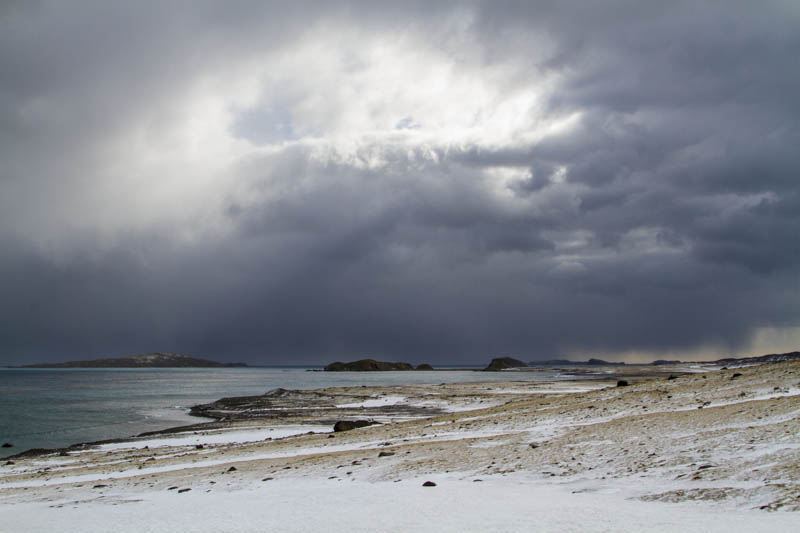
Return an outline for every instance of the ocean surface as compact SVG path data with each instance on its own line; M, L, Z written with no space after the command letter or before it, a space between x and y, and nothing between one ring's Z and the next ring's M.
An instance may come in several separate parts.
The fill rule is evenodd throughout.
M191 406L231 396L258 395L279 387L290 389L313 389L333 386L430 384L478 381L544 381L571 377L554 371L491 373L456 370L397 372L310 372L302 368L145 369L0 369L0 443L11 442L14 448L0 448L0 458L32 448L57 448L77 443L132 436L141 433L204 421L186 414Z

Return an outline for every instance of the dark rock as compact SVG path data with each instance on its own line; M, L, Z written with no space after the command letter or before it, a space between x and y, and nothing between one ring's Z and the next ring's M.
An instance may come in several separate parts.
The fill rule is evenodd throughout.
M627 386L629 385L628 381L624 380L618 380L616 387L622 387Z
M392 456L396 454L393 452L381 451L378 455L378 457L381 457Z
M344 420L336 422L333 428L334 432L338 432L347 431L376 424L376 422L367 420L357 420L353 421Z
M237 471L237 468L233 466L232 466L226 471L228 472L232 472Z
M58 456L62 457L66 457L70 456L69 452L66 450L60 450L58 454Z
M673 380L678 378L678 376L673 374L672 374L666 379L669 380Z
M416 368L416 370L430 371L435 369L429 364L423 363L424 364L419 364Z
M4 464L8 466L11 465L13 465L17 464L13 461L9 460L4 463Z
M742 373L736 372L731 376L731 379L734 379L742 375Z
M403 362L384 362L371 359L365 359L347 363L335 362L327 365L323 371L400 371L415 370L411 364Z
M540 446L536 443L531 443L529 444L530 448L534 449L539 447Z
M97 484L92 487L94 489L96 489L105 488L109 486L106 484Z
M262 479L263 482L270 481L274 479L273 477L267 477Z
M5 442L0 447L5 448L9 448L15 446L11 443L7 442Z
M184 493L192 490L190 489L192 488L186 488L178 490L178 493Z
M170 487L166 490L174 490L179 488L177 486L173 486L171 487Z
M494 358L490 363L483 371L498 371L506 369L515 368L519 368L526 367L527 364L519 360L513 358L507 357L500 358Z
M202 444L197 444L195 447L195 449L204 449L204 445Z
M436 483L435 483L431 481L425 481L422 486L425 487L433 487L437 486Z

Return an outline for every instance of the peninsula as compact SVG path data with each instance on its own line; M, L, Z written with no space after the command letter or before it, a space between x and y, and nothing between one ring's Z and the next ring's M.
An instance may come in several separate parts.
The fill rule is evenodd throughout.
M20 368L212 368L235 367L246 367L246 363L223 363L176 354L156 352L155 353L141 354L116 358L110 358L90 360L71 361L60 363L49 363L25 365Z

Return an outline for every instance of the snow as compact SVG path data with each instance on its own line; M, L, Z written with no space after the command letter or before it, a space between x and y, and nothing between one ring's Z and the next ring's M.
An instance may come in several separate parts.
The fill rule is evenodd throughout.
M176 436L154 438L150 439L115 443L101 445L99 448L107 451L125 449L134 449L155 448L171 446L210 445L220 445L262 441L268 439L275 439L308 433L327 433L333 431L329 426L314 425L296 426L278 426L253 430L239 430L205 431L201 433L181 433Z
M207 485L188 487L192 491L181 493L163 490L132 494L104 489L104 498L88 502L57 501L20 503L0 509L0 523L5 531L59 531L102 532L112 527L116 532L137 531L163 532L250 531L298 532L302 531L361 532L384 531L479 531L483 532L518 531L624 531L729 533L733 531L766 532L797 530L800 520L794 513L752 513L711 508L691 503L668 504L620 499L617 489L591 488L576 491L572 486L545 486L523 476L484 476L481 482L444 473L392 482L372 482L292 479L257 482L246 488L230 491ZM437 487L421 487L426 480L435 482Z
M583 387L568 387L560 388L556 383L546 388L542 388L536 389L532 388L528 389L502 389L486 391L489 394L512 394L516 395L535 394L546 394L550 395L557 394L564 394L583 393L606 388L610 385L604 384L598 384L595 386L588 385Z
M362 407L366 408L387 406L403 404L406 400L406 397L402 396L385 396L374 398L360 402L357 402L339 405L336 407L343 408L358 408Z
M800 531L800 514L796 506L798 441L797 375L776 367L771 374L753 372L733 381L729 373L669 382L665 381L568 397L561 392L588 392L574 383L542 390L515 384L504 390L461 390L441 398L450 413L430 419L363 428L331 437L297 435L311 431L329 431L329 426L254 427L176 434L95 447L66 458L35 459L0 473L0 531L107 531L173 531L704 531ZM428 395L367 394L349 407L439 403ZM530 399L503 398L502 394L531 394ZM436 481L437 487L421 487L426 480ZM455 414L468 406L476 412ZM543 398L541 392L557 393Z

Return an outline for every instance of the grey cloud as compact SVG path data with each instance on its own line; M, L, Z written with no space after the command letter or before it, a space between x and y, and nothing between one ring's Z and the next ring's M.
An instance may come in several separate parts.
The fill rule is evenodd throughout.
M799 325L800 231L800 141L798 12L791 3L600 3L589 6L559 2L388 5L327 7L211 3L186 9L82 4L69 10L57 3L7 5L0 20L0 160L0 240L4 250L0 268L0 360L14 363L169 349L222 359L268 363L317 362L364 355L434 362L482 361L497 353L525 358L552 357L572 351L687 350L710 345L734 352L747 344L756 327ZM541 113L550 118L580 113L574 128L535 141L496 146L425 141L424 147L384 140L367 140L357 158L311 157L316 144L299 142L242 159L231 173L236 179L218 191L223 227L200 227L194 240L175 237L181 228L147 226L106 235L82 229L64 204L82 205L90 188L104 178L109 140L132 127L157 128L194 80L229 68L228 59L280 53L296 39L325 26L320 39L335 39L337 28L387 33L406 31L476 76L495 64L509 65L509 93L535 87L544 75L554 74L557 84ZM287 85L252 109L242 110L231 133L258 145L296 138L289 113L293 89ZM485 172L498 168L521 169L525 177L510 180L506 197L489 188ZM458 9L473 13L461 35L442 34L441 21ZM398 109L398 135L423 132L427 124ZM74 226L53 244L41 228ZM381 154L381 165L363 164L375 152ZM105 199L123 211L127 199ZM196 220L215 206L201 205Z

